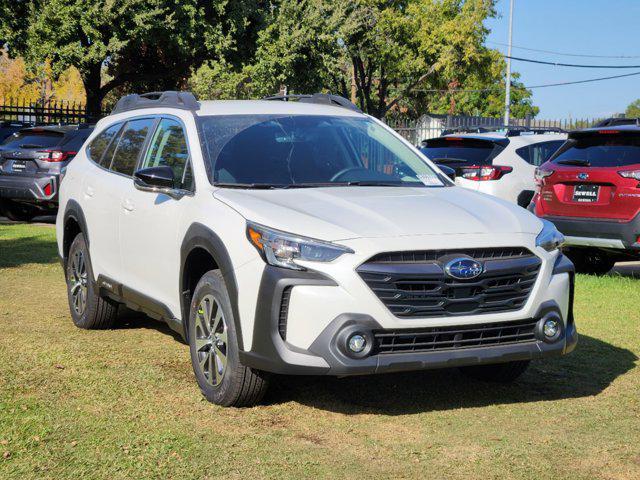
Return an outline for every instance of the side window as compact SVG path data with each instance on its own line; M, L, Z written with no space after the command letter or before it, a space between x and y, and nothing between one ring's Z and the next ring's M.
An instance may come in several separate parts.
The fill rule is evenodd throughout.
M175 183L175 187L187 190L192 189L193 183L191 171L189 164L189 156L185 132L179 122L175 120L166 118L161 120L153 136L146 154L141 166L143 168L162 166L167 166L171 167L174 173Z
M112 157L116 142L112 142L112 141L120 129L123 124L119 123L111 126L94 138L87 148L87 152L90 159L96 163L108 168ZM104 155L111 143L112 145L110 155Z
M152 118L135 120L127 122L119 139L111 167L111 170L125 175L132 176L139 156L144 144L147 135L156 120Z
M529 163L535 166L539 166L546 162L551 156L565 141L559 140L558 141L540 142L542 143L533 144L516 150L516 153Z

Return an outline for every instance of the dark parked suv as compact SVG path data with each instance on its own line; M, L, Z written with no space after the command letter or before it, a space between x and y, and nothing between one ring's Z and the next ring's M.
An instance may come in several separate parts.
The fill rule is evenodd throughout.
M74 126L46 126L21 129L8 136L0 146L0 212L12 220L29 221L35 216L53 213L57 210L57 201L59 185L65 168L91 133L92 127L84 125Z

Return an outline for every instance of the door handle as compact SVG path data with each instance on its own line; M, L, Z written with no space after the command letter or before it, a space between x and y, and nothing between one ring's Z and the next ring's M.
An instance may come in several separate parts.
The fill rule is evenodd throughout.
M85 188L85 192L86 196L91 197L93 197L95 192L93 188L90 186L88 186Z
M135 206L131 200L127 199L126 199L122 201L122 206L124 210L130 212L134 210L135 208Z

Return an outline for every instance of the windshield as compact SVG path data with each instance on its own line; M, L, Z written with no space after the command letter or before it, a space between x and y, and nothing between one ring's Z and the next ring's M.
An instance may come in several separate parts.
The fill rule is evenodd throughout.
M614 167L640 164L640 134L618 134L617 132L605 131L609 133L598 133L584 137L569 140L565 146L553 159L554 163L569 165L599 167Z
M452 137L441 137L428 140L425 147L420 149L428 158L435 162L453 166L468 165L491 165L493 160L505 147L491 141L470 138Z
M311 186L372 185L395 186L443 186L445 181L418 155L386 129L370 119L342 116L271 115L200 116L200 127L204 154L210 163L214 184L221 186L257 188L285 188Z
M36 148L51 147L57 145L64 135L62 134L64 133L47 130L24 130L15 133L6 138L2 144L3 147L8 148Z

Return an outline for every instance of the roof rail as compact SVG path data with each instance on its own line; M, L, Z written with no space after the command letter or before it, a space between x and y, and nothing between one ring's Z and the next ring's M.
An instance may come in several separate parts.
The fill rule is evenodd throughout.
M640 126L640 118L611 117L613 118L608 118L594 124L593 127L603 127L614 126L629 125L633 125Z
M329 105L342 107L359 113L363 113L357 106L347 99L338 95L318 93L312 94L298 94L276 95L265 97L262 100L275 100L284 101L297 100L301 103L308 103Z
M147 108L162 107L166 107L193 111L199 110L200 105L195 95L189 92L165 91L163 92L151 92L143 94L132 94L124 96L120 98L111 113L115 114L128 111Z
M441 135L446 135L458 133L491 133L489 132L503 133L508 137L519 136L524 133L538 134L551 133L566 133L566 130L558 127L528 127L516 125L504 126L486 126L479 125L475 126L465 126L446 128Z

